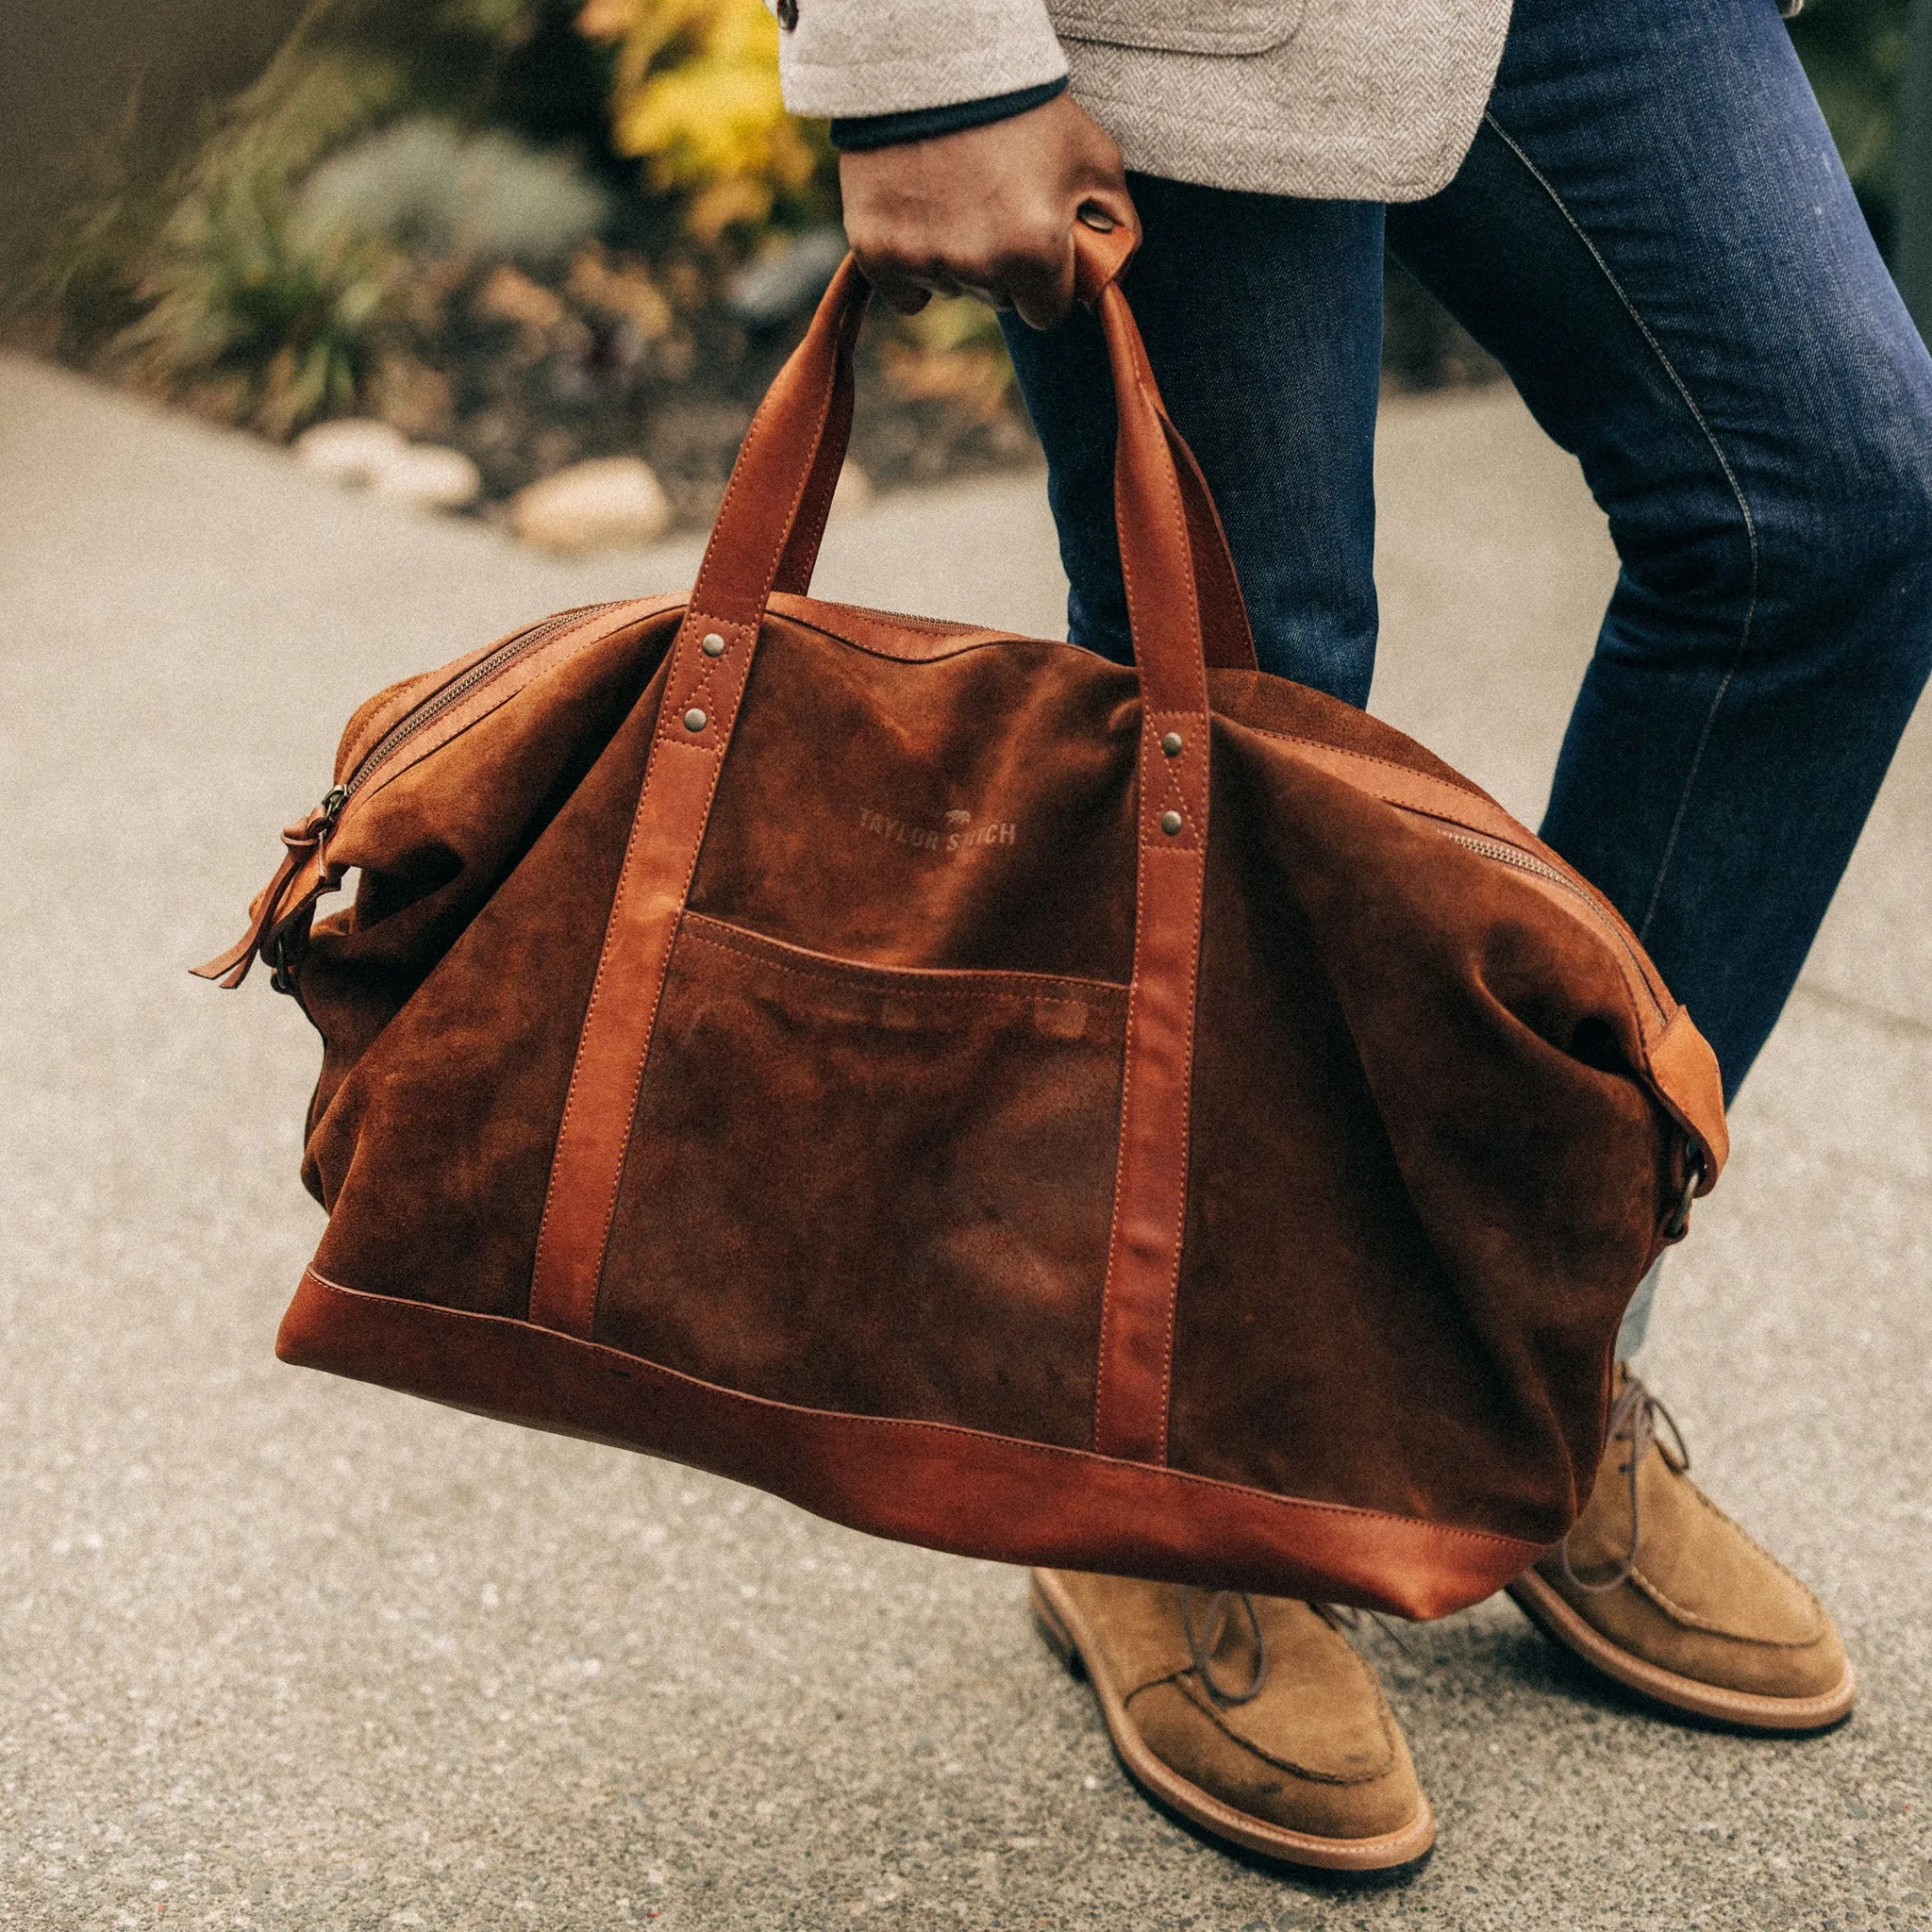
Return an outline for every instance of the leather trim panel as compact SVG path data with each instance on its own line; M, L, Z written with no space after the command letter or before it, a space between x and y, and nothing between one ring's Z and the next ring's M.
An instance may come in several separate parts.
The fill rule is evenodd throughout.
M953 1426L799 1408L710 1385L599 1344L505 1318L358 1292L308 1271L276 1337L278 1357L505 1421L675 1459L771 1491L827 1519L949 1553L1360 1605L1416 1619L1442 1616L1484 1598L1527 1568L1542 1551L1529 1541L1336 1505L1277 1497L1235 1484Z

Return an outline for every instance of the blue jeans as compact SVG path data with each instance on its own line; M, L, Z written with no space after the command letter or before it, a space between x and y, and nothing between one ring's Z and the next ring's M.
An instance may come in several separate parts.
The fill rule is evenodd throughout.
M1608 521L1623 566L1561 751L1542 835L1617 903L1714 1046L1732 1096L1790 992L1932 662L1932 366L1875 250L1773 1L1519 0L1495 90L1475 144L1450 187L1422 204L1314 203L1136 178L1146 240L1124 282L1170 408L1200 459L1224 520L1265 670L1365 703L1376 640L1372 466L1384 242L1502 363L1545 431L1576 457ZM1045 336L1010 325L1007 338L1047 456L1074 640L1124 661L1130 651L1111 508L1113 408L1097 325L1084 311Z

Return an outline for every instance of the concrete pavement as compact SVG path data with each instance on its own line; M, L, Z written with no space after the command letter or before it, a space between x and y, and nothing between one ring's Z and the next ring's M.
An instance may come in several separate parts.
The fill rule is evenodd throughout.
M560 605L688 583L697 546L565 566L516 552L489 531L338 494L274 453L14 360L0 363L0 1926L262 1928L1001 1927L1864 1928L1932 1925L1932 729L1916 725L1798 995L1737 1111L1735 1166L1668 1278L1646 1367L1683 1422L1707 1487L1819 1588L1840 1617L1865 1682L1852 1724L1824 1740L1765 1743L1659 1723L1569 1669L1501 1599L1437 1625L1367 1635L1441 1820L1435 1859L1405 1889L1357 1892L1238 1863L1150 1810L1112 1763L1096 1713L1031 1634L1015 1573L870 1541L726 1484L277 1366L273 1330L319 1228L294 1171L316 1049L298 1013L262 983L224 997L182 971L225 940L275 856L274 830L320 793L347 712L375 688ZM1400 404L1382 438L1385 652L1375 705L1533 818L1613 563L1574 470L1504 394ZM1054 631L1061 590L1038 479L1019 477L890 501L834 530L820 581L834 595Z

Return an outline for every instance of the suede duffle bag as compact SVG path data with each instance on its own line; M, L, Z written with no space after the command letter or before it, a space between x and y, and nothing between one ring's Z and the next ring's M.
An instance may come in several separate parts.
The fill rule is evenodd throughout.
M691 592L567 611L375 696L349 721L327 797L295 826L241 943L201 972L234 984L259 955L324 1039L302 1175L330 1218L278 1336L281 1357L502 1419L648 1452L758 1486L841 1523L946 1551L1440 1615L1491 1593L1567 1531L1605 1443L1614 1335L1634 1286L1721 1170L1726 1142L1715 1058L1613 908L1486 794L1406 737L1346 705L1258 671L1231 562L1205 482L1162 407L1117 275L1127 237L1079 229L1080 291L1102 319L1119 403L1117 510L1138 670L1060 642L818 601L808 590L848 433L864 280L848 259L748 431ZM315 902L356 871L354 904L318 921Z

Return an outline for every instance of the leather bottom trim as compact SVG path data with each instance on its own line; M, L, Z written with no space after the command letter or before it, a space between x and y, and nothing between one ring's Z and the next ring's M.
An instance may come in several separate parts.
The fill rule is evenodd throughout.
M1837 1724L1848 1714L1857 1695L1856 1671L1848 1659L1841 1681L1830 1690L1808 1697L1786 1697L1742 1691L1702 1682L1650 1663L1622 1648L1594 1628L1541 1575L1531 1570L1508 1585L1508 1594L1543 1634L1621 1686L1666 1707L1699 1718L1757 1731L1798 1732L1820 1730Z
M1120 1688L1104 1667L1102 1651L1070 1594L1051 1576L1035 1574L1030 1580L1030 1604L1042 1636L1071 1672L1089 1678L1115 1749L1128 1774L1159 1801L1201 1827L1245 1849L1280 1861L1321 1870L1356 1873L1388 1872L1417 1863L1434 1845L1436 1825L1426 1797L1419 1794L1419 1809L1407 1823L1394 1831L1355 1840L1297 1832L1235 1807L1175 1772L1150 1749L1128 1711Z
M760 1488L841 1524L941 1551L1022 1564L1114 1574L1361 1606L1420 1620L1445 1615L1484 1598L1525 1570L1542 1549L1517 1539L1339 1505L1295 1499L1180 1472L950 1425L808 1409L723 1389L597 1343L522 1322L351 1290L307 1271L276 1337L279 1358L517 1424L663 1457Z

